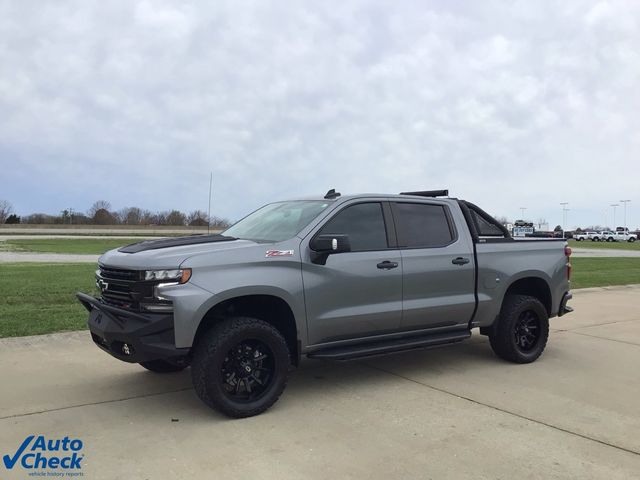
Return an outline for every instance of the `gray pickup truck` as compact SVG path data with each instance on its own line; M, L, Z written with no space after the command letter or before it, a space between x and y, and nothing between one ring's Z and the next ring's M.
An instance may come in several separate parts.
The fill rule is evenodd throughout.
M245 417L262 413L277 401L284 389L290 370L299 364L302 355L320 359L345 360L459 342L470 337L472 328L489 337L494 353L510 362L527 363L536 360L545 348L549 331L549 318L570 312L570 249L564 240L513 239L504 227L484 211L469 202L448 197L448 191L405 192L398 195L366 194L343 196L331 189L325 196L269 204L247 216L219 235L201 235L145 241L107 252L100 259L95 281L101 293L100 299L80 292L76 296L89 312L88 328L96 345L118 359L139 364L154 372L176 372L190 366L195 393L208 405L232 417Z

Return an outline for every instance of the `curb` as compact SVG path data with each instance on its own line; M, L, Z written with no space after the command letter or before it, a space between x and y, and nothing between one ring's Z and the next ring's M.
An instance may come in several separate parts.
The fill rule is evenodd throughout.
M617 285L598 287L592 287L577 289L571 289L572 294L595 292L610 291L629 290L640 289L640 284L630 284L628 285Z

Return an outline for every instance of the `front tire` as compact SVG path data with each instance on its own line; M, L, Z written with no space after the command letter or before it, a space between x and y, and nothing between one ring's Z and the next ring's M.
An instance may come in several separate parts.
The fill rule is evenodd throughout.
M203 402L212 408L230 417L241 418L253 416L264 412L276 402L285 388L291 363L290 356L286 341L278 330L268 323L258 319L246 317L234 317L222 321L206 332L196 344L191 365L192 379L196 393Z
M525 295L508 295L505 299L497 322L489 336L491 346L496 355L506 360L516 363L530 363L536 360L543 352L548 339L549 329L548 313L540 301L533 297Z

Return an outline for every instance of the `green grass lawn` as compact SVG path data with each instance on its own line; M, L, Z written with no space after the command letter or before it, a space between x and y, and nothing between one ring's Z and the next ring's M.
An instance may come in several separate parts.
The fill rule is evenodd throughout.
M74 295L77 290L95 294L95 282L94 273L97 265L91 264L22 264L0 264L0 337L34 335L69 330L77 330L86 328L87 312L77 300Z
M101 254L109 250L129 244L145 240L140 238L121 238L117 239L109 238L76 238L70 239L64 238L42 239L15 239L0 243L0 249L2 246L6 250L17 252L59 253L66 254Z
M572 268L572 289L600 286L635 284L640 284L640 258L571 258Z
M593 242L589 240L581 241L572 240L572 239L567 242L573 248L605 249L625 250L629 250L640 251L640 241L632 242Z
M21 263L17 264L0 264L0 337L35 335L60 331L86 329L87 312L75 298L75 292L80 291L96 294L94 275L96 264L62 264ZM573 258L572 288L630 284L640 284L640 258Z

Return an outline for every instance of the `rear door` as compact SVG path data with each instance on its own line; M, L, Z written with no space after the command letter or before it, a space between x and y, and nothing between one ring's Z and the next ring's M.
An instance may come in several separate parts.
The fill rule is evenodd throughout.
M467 235L463 235L456 230L453 216L448 204L436 202L422 202L398 201L391 203L403 267L403 309L401 328L405 330L459 326L466 325L471 319L475 306L473 248Z
M311 262L308 246L303 258L302 266L309 344L316 344L355 338L396 331L399 327L402 313L402 260L396 246L390 209L387 202L369 201L345 205L310 237L322 234L347 234L351 243L351 251L329 255L324 265Z

